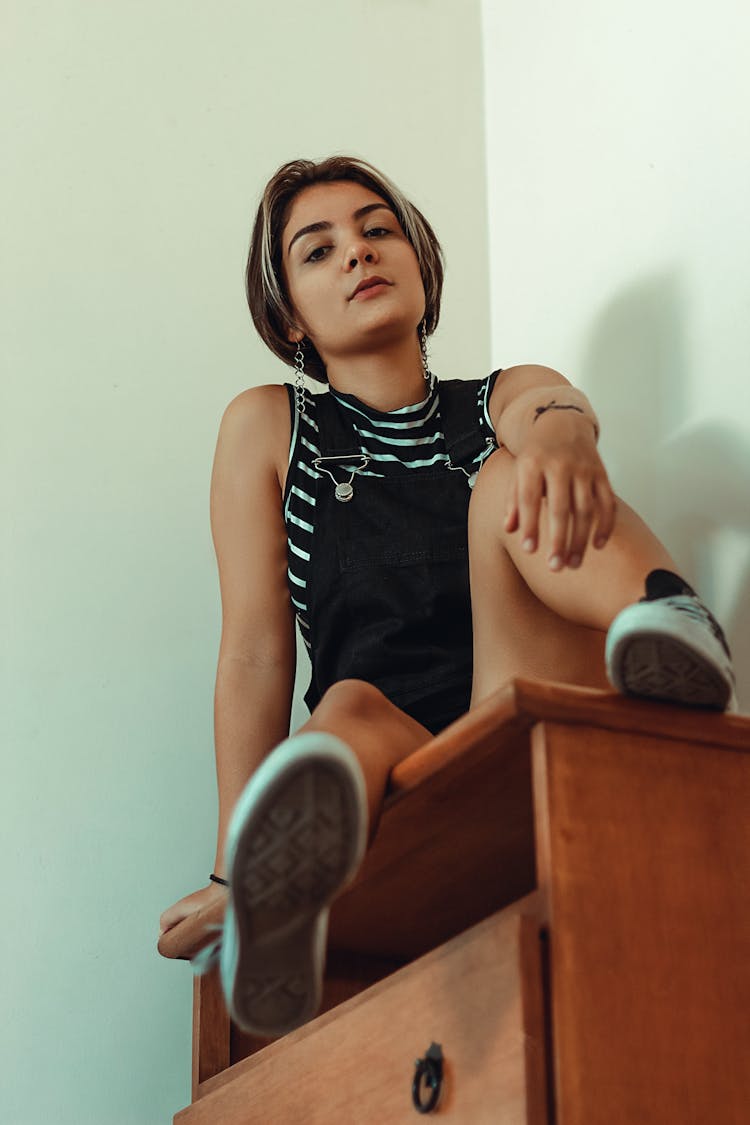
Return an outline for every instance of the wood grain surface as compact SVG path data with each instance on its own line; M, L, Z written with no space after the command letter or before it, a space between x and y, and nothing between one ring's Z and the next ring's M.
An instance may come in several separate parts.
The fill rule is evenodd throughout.
M750 1112L750 753L709 745L702 736L716 725L710 717L693 716L692 740L664 737L550 722L538 725L533 735L540 883L550 927L551 977L557 1125L748 1125Z
M310 1125L380 1125L412 1122L418 1117L410 1098L416 1058L422 1057L433 1040L441 1045L444 1057L444 1087L436 1117L469 1125L547 1125L544 1092L544 1022L541 1008L539 932L532 898L492 917L231 1069L233 1077L175 1116L175 1125L289 1125L303 1122Z

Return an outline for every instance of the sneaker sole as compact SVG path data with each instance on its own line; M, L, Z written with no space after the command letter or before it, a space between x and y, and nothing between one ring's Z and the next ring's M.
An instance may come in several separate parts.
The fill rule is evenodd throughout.
M611 681L617 690L628 694L705 709L724 711L731 701L732 688L713 663L682 641L659 632L633 632L615 645L607 655Z
M278 1037L311 1019L320 1007L329 904L358 870L366 845L366 806L363 780L353 771L347 748L343 760L335 739L306 736L305 751L278 767L272 781L248 787L246 800L241 799L235 814L240 824L229 861L234 937L237 961L227 993L232 1018L244 1030L268 1037Z

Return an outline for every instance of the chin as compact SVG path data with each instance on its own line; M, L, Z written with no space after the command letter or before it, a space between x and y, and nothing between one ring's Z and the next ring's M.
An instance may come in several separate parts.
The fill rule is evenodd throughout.
M372 315L366 318L360 326L361 331L369 337L372 333L381 332L390 336L402 336L407 337L416 333L421 317L414 318L413 314L406 314L403 310L383 309L372 309Z

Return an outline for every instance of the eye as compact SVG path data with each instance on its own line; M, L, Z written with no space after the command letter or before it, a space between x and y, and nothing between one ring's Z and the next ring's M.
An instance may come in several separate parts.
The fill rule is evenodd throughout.
M387 235L392 232L387 228L378 226L376 227L370 228L364 232L365 237L377 237L381 235Z
M323 260L327 253L330 247L326 246L320 246L313 249L305 258L305 262L315 262Z

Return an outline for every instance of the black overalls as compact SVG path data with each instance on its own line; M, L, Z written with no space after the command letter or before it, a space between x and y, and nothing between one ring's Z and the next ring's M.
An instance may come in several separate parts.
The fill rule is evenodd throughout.
M477 424L477 381L452 380L438 383L443 432L453 470L444 465L408 469L392 462L377 466L383 477L370 477L352 471L363 465L359 438L344 410L331 393L315 397L315 415L319 428L319 447L325 470L316 482L315 522L307 585L313 679L304 698L311 711L329 686L346 678L360 679L376 686L395 704L435 734L469 709L472 679L472 630L468 562L468 532L469 476L486 441ZM336 484L351 481L352 497L345 501L336 498ZM289 387L291 410L295 410L293 388Z

